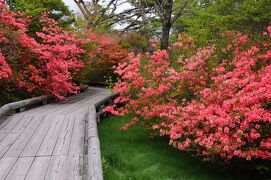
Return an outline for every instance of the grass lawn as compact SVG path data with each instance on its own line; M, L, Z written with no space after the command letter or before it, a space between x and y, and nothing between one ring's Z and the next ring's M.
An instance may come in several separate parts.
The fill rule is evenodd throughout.
M179 151L169 146L165 138L149 138L148 134L140 127L133 127L126 131L119 130L120 127L130 120L129 116L122 117L110 116L110 117L103 119L101 123L98 125L99 129L99 134L101 145L102 157L107 160L106 167L104 176L105 180L127 180L131 179L140 180L207 180L239 179L256 179L248 172L240 171L238 169L226 169L217 164L207 162L203 162L193 157L188 153Z

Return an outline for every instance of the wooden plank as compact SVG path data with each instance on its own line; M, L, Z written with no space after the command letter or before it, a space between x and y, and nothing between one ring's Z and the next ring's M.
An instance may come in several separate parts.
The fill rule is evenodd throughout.
M54 99L54 96L50 95L45 95L37 97L36 97L20 101L7 104L3 105L5 106L0 107L0 118L1 118L7 113L12 110L26 108L24 107L40 103L44 104L44 102L47 102L49 100ZM84 85L86 86L81 86L79 92L82 91L84 91L88 89L88 86Z
M98 132L96 118L96 109L94 105L91 105L89 108L89 113L87 117L87 121L88 127L87 133L88 155L88 160L87 165L88 169L88 179L91 180L103 180L102 164L101 161L100 144L98 136Z
M21 114L36 114L38 113L39 115L46 114L48 110L54 109L54 108L58 107L58 104L46 104L48 105L41 106L31 109L28 110L24 112L20 113Z
M103 180L103 174L102 169L100 149L94 144L99 144L99 139L95 137L93 137L89 139L89 142L90 146L88 150L89 150L88 157L88 177L89 180Z
M106 103L110 100L114 98L116 95L113 95L112 93L110 94L103 94L97 97L97 100L94 102L92 103L95 104L96 109L97 108Z
M0 118L0 132L1 130L1 129L7 125L9 122L10 124L10 120L13 119L9 116L5 116L2 118Z
M49 130L46 135L41 145L41 146L38 151L37 156L45 156L52 155L53 151L57 141L58 137L60 133L65 116L61 115L56 115Z
M0 179L2 179L0 180L5 179L6 175L7 176L14 165L17 159L18 158L1 158L0 161Z
M22 157L24 158L19 158L16 162L15 164L9 173L5 180L24 180L24 179L26 176L30 167L31 166L34 159L34 157Z
M13 144L23 131L28 125L33 118L33 116L24 116L9 133L0 143L0 157L2 157L6 152Z
M39 127L39 128L33 135L24 149L20 156L20 157L31 156L36 156L37 153L45 137L49 130L51 125L55 125L54 117L50 116L45 116L45 117L42 122L42 123Z
M63 178L63 171L65 171L66 162L67 160L67 156L53 156L51 159L48 170L47 171L45 178L45 180L66 180L64 179Z
M12 110L13 110L27 106L31 105L36 104L45 100L48 100L53 98L54 97L50 95L48 96L42 96L33 98L20 101L11 103L5 105L0 108L0 118L2 117L8 112Z
M26 176L25 180L43 180L45 177L47 169L48 169L51 157L49 156L45 156L43 157L36 157L31 167L28 172L27 176Z
M6 136L16 125L21 120L23 116L18 115L14 115L10 117L6 119L5 118L5 123L1 124L0 133L0 141L2 141Z
M29 141L30 139L37 130L41 122L44 118L44 116L42 116L36 115L31 121L27 127L24 130L21 134L9 149L5 154L4 157L19 157L19 156Z
M19 114L29 117L33 114L45 114L45 119L40 121L40 123L32 121L23 129L26 119L24 118L16 124L16 122L13 127L10 125L9 131L5 131L7 136L0 143L0 153L2 148L1 144L8 147L5 156L20 155L20 157L14 166L15 159L5 162L2 169L8 169L9 173L8 177L15 179L25 178L30 180L35 179L46 179L51 180L55 179L60 180L78 179L82 180L83 176L89 179L103 180L101 161L100 146L98 136L95 105L98 106L106 102L112 97L110 92L106 90L98 88L92 88L91 90L76 96L71 97L67 102L46 106ZM22 158L33 158L27 170L28 161L20 162ZM5 142L7 138L12 140L11 144ZM18 171L17 176L14 172L15 168ZM0 174L1 176L1 159L0 161ZM85 174L84 167L87 171L87 177ZM88 104L92 104L89 109ZM2 128L0 124L0 134ZM5 128L8 124L2 126ZM5 177L7 174L2 173ZM26 167L22 167L24 163ZM34 156L32 157L25 157L27 156ZM85 157L83 161L83 156Z
M84 140L85 122L85 116L83 115L76 114L75 117L75 119L73 131L71 141L70 143L69 154L83 154L84 144Z
M79 101L73 102L71 103L69 100L67 104L60 105L58 106L62 108L60 108L53 112L53 113L62 114L72 114L85 113L85 115L87 111L87 107L89 104L88 99L86 98L83 99ZM80 96L79 94L78 96ZM50 113L52 113L51 111Z
M70 143L73 130L75 118L72 116L66 116L64 121L62 127L58 140L54 149L53 155L67 155L69 150Z
M66 165L61 175L60 174L61 179L66 180L82 180L83 178L83 155L73 154L71 155L69 155L67 160Z

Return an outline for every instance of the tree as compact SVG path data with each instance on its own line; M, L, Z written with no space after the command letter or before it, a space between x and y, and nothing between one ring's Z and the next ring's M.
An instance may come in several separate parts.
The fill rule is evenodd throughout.
M29 16L35 16L39 15L44 12L49 12L52 18L56 20L60 20L62 18L66 16L70 16L72 14L71 13L67 6L60 0L45 0L47 1L39 0L30 0L32 1L26 0L5 0L6 3L12 11L19 12L23 13Z
M257 35L263 32L267 26L271 24L270 18L271 14L271 1L269 0L227 0L199 0L189 3L187 8L190 12L186 11L182 17L178 19L174 27L173 28L177 35L181 31L185 31L192 35L198 42L204 44L213 42L221 39L221 34L227 30L236 31Z
M92 0L90 4L88 4L83 0L74 0L89 23L89 27L96 27L100 24L105 24L105 27L109 27L117 23L124 22L129 25L122 29L127 30L134 30L143 27L145 30L146 40L150 39L149 31L148 26L148 22L151 22L153 20L159 20L162 26L161 33L161 49L167 49L169 45L169 35L172 27L178 18L182 15L184 10L187 6L190 0L180 0L176 1L172 0L157 0L153 1L147 0L129 0L125 1L117 0L111 0L105 5L100 4L100 0ZM119 13L116 13L117 7L125 3L130 3L131 7Z
M185 0L181 2L180 1L166 0L155 0L154 3L155 11L162 25L161 45L161 49L167 49L169 45L169 37L171 29L173 25L176 21L183 13L184 10L187 6L190 1L191 0ZM177 6L176 3L180 4L182 6Z
M6 3L9 7L11 11L23 13L26 16L31 16L32 20L31 24L29 25L30 27L30 33L34 34L35 31L40 31L41 29L40 30L41 25L39 23L39 18L41 14L46 12L50 18L55 19L53 20L59 21L59 25L66 27L70 26L71 22L73 22L74 18L71 12L67 6L60 0L45 0L47 1L41 0L30 0L32 1L26 0L5 0L5 5Z
M110 28L118 23L120 23L125 20L127 23L127 21L131 21L133 17L139 18L140 14L140 13L137 8L130 7L123 11L119 12L117 12L118 8L126 3L127 4L126 0L112 0L108 1L96 0L92 0L91 2L87 2L83 0L74 0L74 1L77 5L87 21L88 21L88 28L96 29L101 28L106 28L106 29Z

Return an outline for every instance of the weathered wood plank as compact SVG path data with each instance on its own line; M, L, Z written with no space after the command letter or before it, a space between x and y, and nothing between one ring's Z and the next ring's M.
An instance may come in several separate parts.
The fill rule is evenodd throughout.
M46 104L48 100L50 100L54 98L54 96L50 95L43 95L45 96L41 96L28 99L20 101L7 104L1 107L0 108L0 118L1 118L7 113L12 110L18 109L22 108L22 109L28 106L40 103L42 104ZM82 92L88 89L88 86L84 85L85 86L81 86L79 92Z
M94 104L96 108L99 107L104 104L107 103L107 102L117 96L111 93L107 93L109 94L103 94L98 97L100 98L96 100L93 104Z
M98 136L96 117L96 108L107 102L112 97L112 93L106 90L99 88L90 88L87 92L71 97L66 101L64 101L34 109L18 114L24 116L21 120L16 118L8 123L0 124L0 136L2 132L4 137L0 143L0 156L2 151L5 157L16 156L12 159L5 158L0 158L0 178L3 177L23 179L33 180L46 179L51 180L55 179L60 180L84 179L103 180L101 160L100 147ZM45 116L45 118L36 120L36 118L31 120L26 118L34 116ZM1 169L6 172L1 174ZM17 155L20 158L16 161ZM6 159L1 163L2 159ZM9 143L7 139L11 140ZM27 158L31 160L23 159Z
M0 143L0 157L2 157L6 152L13 144L23 131L28 125L33 118L33 116L24 116L9 133Z
M65 171L65 168L67 160L67 156L53 156L51 159L48 170L47 171L45 178L45 180L64 180L63 177L63 171Z
M6 125L7 127L8 122L9 124L11 119L13 119L8 116L5 117L1 118L0 119L0 132L1 130L1 129L5 128Z
M69 148L72 134L73 131L75 118L72 116L66 116L65 120L64 120L60 134L55 147L54 150L53 155L68 155Z
M42 143L40 148L37 154L37 156L45 156L52 155L53 151L57 141L59 135L61 130L64 119L65 116L61 115L56 115L48 132Z
M94 105L91 105L89 108L89 113L87 117L88 131L87 130L88 150L88 161L87 165L88 169L88 179L91 180L103 180L103 176L101 160L100 146L100 142L99 142L97 125L96 118L96 109Z
M82 180L83 178L83 155L73 154L71 155L69 155L66 163L65 170L64 170L62 175L61 176L63 180Z
M28 110L24 112L19 113L22 114L35 114L37 113L41 115L44 114L48 114L48 111L56 108L60 106L57 104L46 104L48 105L41 106L31 109Z
M84 139L85 121L85 115L80 115L76 114L75 116L75 120L74 125L72 136L70 144L69 154L83 154L84 143Z
M34 159L34 157L22 157L24 158L19 158L16 162L15 164L9 173L5 180L24 180L24 178L25 178L30 167Z
M33 135L25 147L23 151L20 155L20 157L31 156L36 156L37 153L45 137L49 130L51 125L54 125L54 123L51 123L54 121L54 117L50 116L44 116L46 117L42 120L42 124L39 127L39 128Z
M3 123L3 127L1 123L0 134L0 141L2 141L6 136L18 123L22 118L24 116L20 116L16 115L18 116L12 116L6 119L5 118L5 123Z
M33 163L31 167L28 172L26 177L25 180L43 180L45 177L47 169L48 169L51 157L52 156L46 156L42 157L37 157L35 158Z
M34 133L35 131L36 133L37 129L44 117L45 116L42 116L36 115L31 121L27 127L24 130L13 144L5 154L4 157L19 157L19 156L27 144Z
M43 100L48 100L53 98L53 96L49 96L51 95L47 96L42 96L29 99L16 102L10 103L5 105L0 108L0 118L2 117L8 112L15 109L31 105L41 102L45 101Z
M1 158L0 161L0 179L2 179L0 180L5 179L6 175L7 176L14 165L17 159L18 158Z

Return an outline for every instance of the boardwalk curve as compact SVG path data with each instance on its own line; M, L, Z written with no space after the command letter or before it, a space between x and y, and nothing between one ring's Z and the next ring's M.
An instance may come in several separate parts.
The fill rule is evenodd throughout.
M73 96L62 102L52 103L9 116L2 117L0 120L0 180L20 180L22 179L33 180L103 180L99 140L96 119L96 108L101 105L113 97L112 93L104 89L91 87L86 92Z

